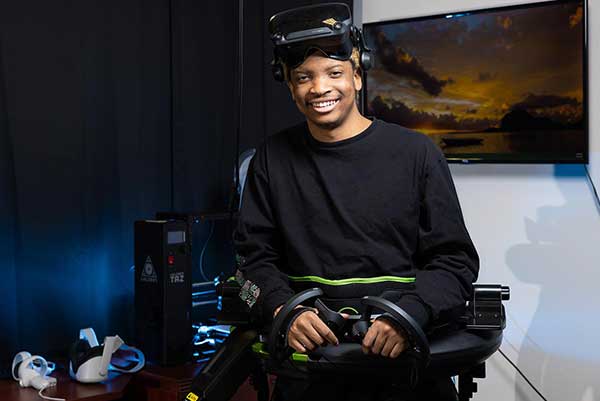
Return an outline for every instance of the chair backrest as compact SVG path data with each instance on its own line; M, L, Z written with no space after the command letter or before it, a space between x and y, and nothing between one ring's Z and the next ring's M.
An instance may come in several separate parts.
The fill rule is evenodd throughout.
M256 148L251 148L241 153L238 159L239 165L238 164L239 172L239 180L237 190L239 202L238 209L241 209L242 203L242 197L246 179L249 166L252 159L256 152Z

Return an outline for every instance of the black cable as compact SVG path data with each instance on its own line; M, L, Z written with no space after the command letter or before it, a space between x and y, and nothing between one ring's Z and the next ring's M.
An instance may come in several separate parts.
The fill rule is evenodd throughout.
M239 0L238 3L238 89L238 107L235 146L234 167L235 182L234 187L234 201L232 205L231 216L236 208L239 206L239 199L242 194L238 194L240 181L239 164L240 142L240 136L243 112L243 97L244 75L244 17L244 4L243 0Z
M206 282L211 281L206 275L204 271L204 255L209 242L212 237L214 231L215 223L211 219L210 224L210 229L209 234L203 245L200 255L199 260L199 267L202 279Z
M242 120L243 104L244 68L243 58L244 54L243 50L244 46L243 38L244 34L244 19L243 21L244 5L243 0L238 0L238 64L237 95L238 105L236 126L235 130L234 169L234 183L228 206L230 231L233 231L233 218L235 213L239 207L241 196L239 192L240 181L239 162L240 136Z
M173 45L173 25L172 20L173 16L172 9L172 0L168 0L168 16L169 20L168 24L169 34L169 55L170 59L169 68L169 78L170 96L169 100L170 142L170 208L171 212L174 212L174 190L175 192L174 183L174 91L173 66L174 62Z
M596 188L589 172L587 165L584 165L584 169L586 173L586 175L592 188L593 194L594 194L598 209L600 210L600 199Z
M460 395L458 390L457 387L458 384L457 381L456 381L451 378L452 384L453 384L452 387L456 396L456 400L460 400Z
M548 401L541 393L531 382L522 372L516 365L516 364L511 361L504 353L501 349L498 349L499 353L512 365L521 376L529 385L544 401Z

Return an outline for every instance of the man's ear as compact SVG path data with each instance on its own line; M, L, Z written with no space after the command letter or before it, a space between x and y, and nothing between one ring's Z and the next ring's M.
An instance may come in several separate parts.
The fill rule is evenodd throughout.
M362 82L362 75L361 68L359 67L354 70L353 75L354 87L357 92L361 90L362 88L363 83Z
M294 94L294 90L292 83L288 80L286 83L290 92L291 97L295 104L296 100Z

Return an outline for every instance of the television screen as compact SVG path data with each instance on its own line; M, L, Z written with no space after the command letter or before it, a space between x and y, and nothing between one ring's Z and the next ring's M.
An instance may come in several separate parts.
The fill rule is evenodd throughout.
M368 71L364 96L364 111L368 115L425 133L441 148L449 161L532 163L586 163L588 157L586 7L583 0L555 1L367 24L363 27L367 46L371 48L375 58L375 67Z

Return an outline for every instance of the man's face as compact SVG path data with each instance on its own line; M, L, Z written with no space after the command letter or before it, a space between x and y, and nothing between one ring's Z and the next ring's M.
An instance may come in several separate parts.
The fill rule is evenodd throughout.
M321 128L330 130L338 127L354 112L358 113L355 98L356 92L362 88L362 81L358 70L354 70L350 61L340 61L326 57L321 54L315 53L307 58L301 65L291 71L288 85L294 100L298 108L306 117L308 121Z

